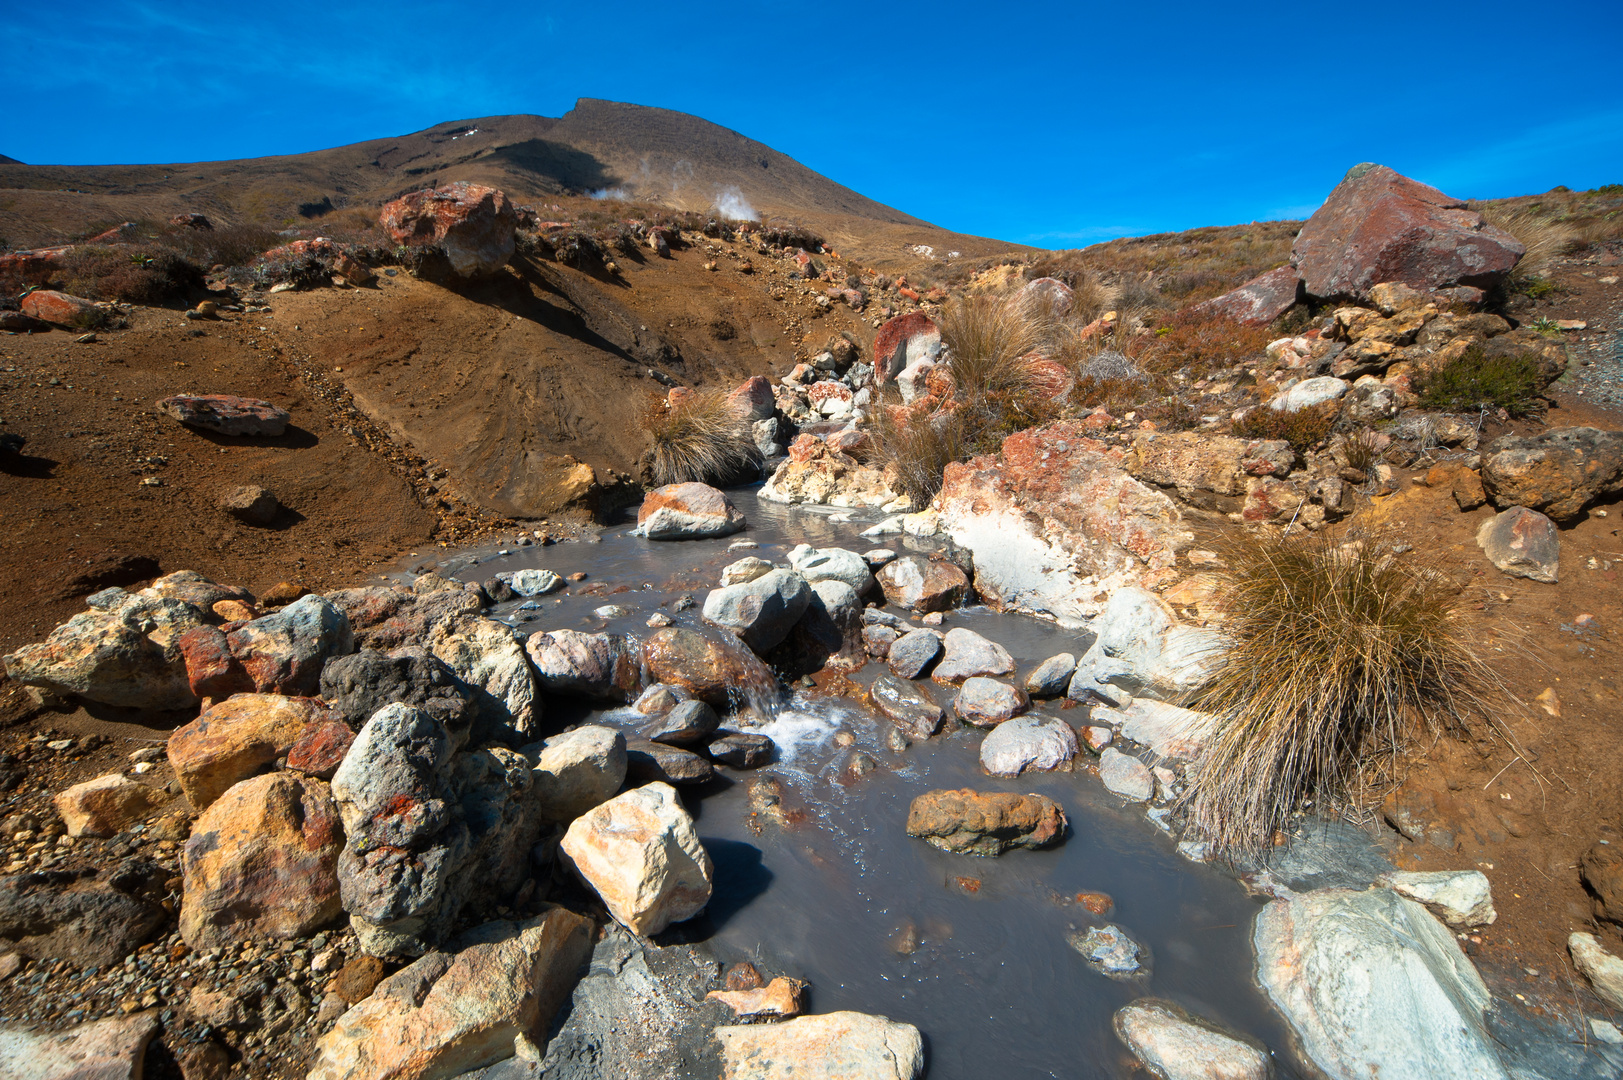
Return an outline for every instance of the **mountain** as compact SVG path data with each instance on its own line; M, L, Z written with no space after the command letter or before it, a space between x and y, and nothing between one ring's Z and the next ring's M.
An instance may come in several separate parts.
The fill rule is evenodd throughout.
M972 256L1005 251L1012 245L949 232L852 191L762 143L697 117L665 109L582 98L564 117L513 115L449 121L419 132L301 154L232 161L155 165L52 166L0 162L0 236L15 247L59 243L124 220L162 219L180 212L201 212L220 222L304 223L345 207L372 207L422 186L464 180L500 187L521 204L559 196L608 194L685 209L706 209L725 198L736 213L746 206L767 217L790 218L820 230L842 249L865 249L880 263L919 243Z
M10 164L19 165L24 164L21 162L4 154L0 154L0 165Z

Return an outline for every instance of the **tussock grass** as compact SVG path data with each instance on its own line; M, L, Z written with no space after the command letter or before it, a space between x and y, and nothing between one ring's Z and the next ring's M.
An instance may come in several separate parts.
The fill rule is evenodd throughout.
M955 410L939 410L929 413L913 413L902 423L890 413L895 403L881 403L873 412L872 433L874 440L871 462L885 471L892 488L910 499L915 509L924 508L941 488L945 466L972 455L974 442L966 417Z
M694 392L673 407L662 398L653 398L644 413L643 425L653 439L653 476L659 485L694 481L718 485L734 482L760 469L759 453L754 446L746 414L717 389Z
M1030 390L1031 370L1023 358L1046 345L1050 323L1038 305L1012 297L999 297L980 294L960 298L948 303L937 321L952 376L961 393L970 394L1022 393Z
M1329 402L1318 405L1304 407L1293 412L1277 411L1265 405L1253 409L1232 425L1231 432L1234 436L1251 439L1285 440L1299 453L1304 453L1326 439L1330 434L1339 414L1339 403Z
M1348 803L1413 738L1469 727L1473 715L1487 715L1481 691L1496 682L1469 644L1458 589L1450 579L1426 565L1404 562L1369 543L1338 546L1316 538L1237 543L1225 555L1226 568L1219 575L1226 644L1201 707L1217 716L1217 729L1196 768L1195 780L1184 800L1193 821L1225 855L1257 854L1308 799L1321 806Z
M1556 259L1571 252L1584 243L1579 229L1548 216L1529 206L1488 205L1481 207L1480 212L1488 223L1509 233L1524 245L1526 253L1511 272L1510 280L1512 289L1536 279L1547 279Z

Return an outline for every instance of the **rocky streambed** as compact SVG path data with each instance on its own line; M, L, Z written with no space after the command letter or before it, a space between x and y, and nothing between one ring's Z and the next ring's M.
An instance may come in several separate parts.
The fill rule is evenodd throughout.
M122 1076L156 1032L190 1080L242 1073L344 1080L477 1074L485 1079L685 1076L1125 1076L1146 1067L1170 1077L1613 1076L1617 1056L1494 1000L1459 945L1494 915L1482 874L1394 874L1373 840L1350 826L1309 824L1264 867L1215 868L1170 808L1207 727L1203 715L1157 699L1195 676L1201 653L1138 588L1118 588L1087 632L971 606L968 579L943 539L874 531L881 515L763 503L747 493L660 492L642 522L555 544L526 533L502 548L443 553L388 584L319 596L263 598L181 574L134 594L108 589L77 622L6 660L11 674L50 694L204 709L122 771L35 798L0 888L8 1021L99 1027L0 1035L43 1062L94 1059ZM136 913L116 947L92 929L103 912Z

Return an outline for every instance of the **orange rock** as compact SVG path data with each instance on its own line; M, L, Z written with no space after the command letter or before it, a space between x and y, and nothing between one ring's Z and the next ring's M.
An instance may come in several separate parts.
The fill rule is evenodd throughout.
M728 1006L737 1016L746 1017L774 1016L787 1018L799 1015L801 1008L801 995L805 985L803 981L779 976L765 986L752 989L712 991L706 995L706 1000L716 1000Z

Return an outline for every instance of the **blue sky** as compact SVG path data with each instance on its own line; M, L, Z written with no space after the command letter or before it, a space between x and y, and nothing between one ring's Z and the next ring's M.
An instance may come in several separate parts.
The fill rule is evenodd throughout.
M1078 246L1117 236L1309 214L1351 164L1377 160L1462 197L1491 197L1623 182L1623 5L1619 0L1441 6L1258 4L788 4L779 2L462 5L414 2L309 4L296 0L271 6L151 2L0 5L1 72L0 152L30 163L178 162L292 153L421 129L445 120L521 112L558 116L584 95L687 111L748 135L869 196L952 229L1051 247Z

